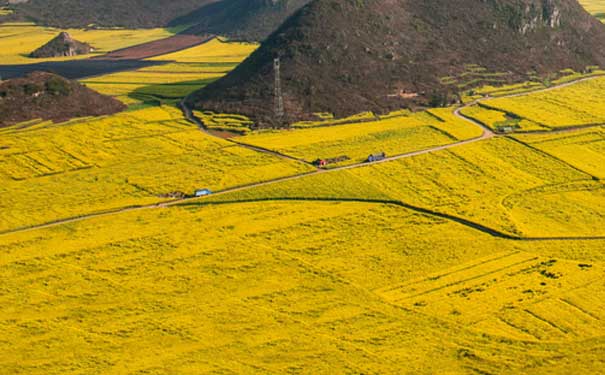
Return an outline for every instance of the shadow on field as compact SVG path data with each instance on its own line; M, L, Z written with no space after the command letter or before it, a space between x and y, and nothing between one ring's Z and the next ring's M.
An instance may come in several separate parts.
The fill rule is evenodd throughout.
M55 73L69 79L79 79L113 73L134 70L157 65L162 65L172 62L170 61L123 60L114 60L114 61L90 59L49 62L44 62L32 64L8 65L0 65L0 76L4 79L19 78L35 71L43 71Z
M218 78L210 78L197 80L176 82L172 83L154 84L145 86L137 89L130 93L128 97L142 102L146 104L161 104L168 102L178 101L190 94L206 86L216 80Z

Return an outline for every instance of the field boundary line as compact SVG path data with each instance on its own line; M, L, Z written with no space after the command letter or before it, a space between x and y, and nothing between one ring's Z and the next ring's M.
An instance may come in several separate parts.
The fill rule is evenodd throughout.
M370 163L366 162L324 170L320 169L301 174L227 189L216 193L212 196L264 186L280 182L303 178L312 175L360 168L444 150L473 143L494 137L502 137L480 123L461 114L461 110L485 100L492 99L488 97L476 100L458 108L452 114L483 129L483 134L478 137L458 142L403 154ZM135 210L158 208L171 206L196 199L197 198L186 198L180 200L164 202L160 201L149 205L137 205L107 210L65 218L37 225L23 226L17 228L0 231L0 236L8 234L41 229L102 216L107 216ZM541 237L531 238L524 238L508 235L488 227L464 219L418 207L416 211L454 221L477 229L484 228L484 232L496 237L515 240L534 241L600 240L605 240L605 236L577 237L563 237L545 238ZM208 132L201 121L194 116L192 109L186 104L191 94L181 100L178 105L183 112L186 120L195 124L204 132L210 136L217 138L224 139ZM514 97L527 95L532 93L552 90L565 87L604 76L605 75L595 75L548 88L502 97ZM272 151L264 151L254 146L231 141L232 143L258 152L262 152L290 160L295 160L308 165L312 165L305 161L283 154ZM415 206L409 206L410 209L415 210Z
M178 106L181 110L188 121L194 124L203 132L209 136L220 139L251 150L275 156L280 158L298 162L315 167L313 164L299 158L262 147L256 146L241 142L232 139L224 138L214 134L208 130L202 120L193 114L193 109L186 104L191 94L179 101Z
M559 302L560 301L564 304L578 311L595 320L600 321L601 319L597 316L593 314L593 313L578 306L572 302L565 298L559 298Z
M533 241L537 242L558 241L605 241L605 235L599 236L564 236L542 237L526 237L509 234L473 221L453 215L436 211L429 209L412 205L398 200L378 199L348 198L315 198L293 197L289 198L283 197L274 197L272 198L257 198L226 201L217 201L205 202L201 200L194 202L191 200L183 200L171 203L170 206L202 206L240 204L250 203L291 201L296 202L331 202L354 203L380 204L397 206L429 216L436 217L455 222L459 224L484 233L496 238L517 241Z
M567 336L571 334L575 335L576 334L572 331L561 327L547 319L542 317L536 313L535 313L528 309L523 309L524 312L547 325L556 330L562 333Z
M534 146L514 137L508 136L505 138L512 140L512 141L528 148L542 155L557 161L577 171L590 177L594 181L600 181L599 177L593 175L588 172L584 171L564 160L557 157L556 156L537 148Z

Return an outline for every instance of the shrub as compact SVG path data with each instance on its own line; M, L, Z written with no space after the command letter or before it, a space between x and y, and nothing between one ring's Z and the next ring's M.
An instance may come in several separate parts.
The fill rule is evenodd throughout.
M68 82L56 77L51 77L46 83L46 91L53 95L61 95L66 96L70 94L71 90L70 86L69 86Z

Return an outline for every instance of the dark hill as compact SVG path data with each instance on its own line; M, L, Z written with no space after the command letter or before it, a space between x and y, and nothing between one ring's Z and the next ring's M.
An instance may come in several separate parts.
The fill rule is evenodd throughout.
M182 24L197 24L186 32L200 34L214 34L227 36L234 40L257 41L263 40L279 27L285 20L303 6L311 0L223 0L202 8L184 17L179 18L172 22L174 26Z
M330 112L343 116L369 110L381 113L404 106L439 104L448 92L452 97L457 91L481 84L480 79L461 87L451 84L452 78L478 74L483 77L497 77L508 82L526 80L529 74L540 75L557 72L564 68L583 69L589 65L605 65L605 27L582 8L575 0L315 0L298 12L264 42L262 46L234 71L197 93L193 99L198 107L211 110L246 114L257 120L261 126L274 125L312 117L313 112ZM274 74L273 63L275 55L281 57L281 79L286 117L281 121L274 120Z
M18 123L35 119L40 119L58 121L65 121L75 117L96 116L110 114L124 110L125 106L120 102L112 98L100 94L74 81L70 81L54 74L41 72L35 72L24 78L19 78L0 82L0 128Z
M61 28L97 26L107 27L148 28L166 26L172 20L218 0L31 0L10 5L15 10L14 14L6 18L10 20L29 20L41 24Z
M72 56L88 54L95 50L88 44L83 43L73 39L67 32L61 32L60 34L41 47L32 52L30 56L34 58L44 58L55 57Z

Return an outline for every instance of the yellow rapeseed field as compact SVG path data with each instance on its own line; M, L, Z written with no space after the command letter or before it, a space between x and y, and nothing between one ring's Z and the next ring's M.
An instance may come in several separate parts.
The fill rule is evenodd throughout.
M203 87L209 83L223 76L225 73L180 73L176 67L173 71L169 72L161 71L134 71L124 72L86 79L82 81L87 87L107 95L113 96L129 104L151 100L154 98L169 99L179 99Z
M512 127L516 131L540 131L549 130L549 128L540 125L530 120L512 117L503 112L486 107L479 104L463 108L461 113L467 117L475 120L494 130L500 130L506 127Z
M302 199L317 199L392 200L464 219L510 235L536 237L594 236L603 235L605 217L599 208L605 206L605 185L590 174L579 170L565 162L507 138L497 138L447 150L367 167L318 175L213 198L222 201L230 201L289 198ZM600 173L604 172L605 164L600 164Z
M605 366L605 182L605 127L497 137L408 158L346 170L318 172L308 164L254 150L206 134L187 122L173 105L150 105L152 100L172 102L226 73L257 47L218 39L197 47L156 58L168 64L86 80L86 85L130 103L147 103L116 115L57 123L32 120L0 131L0 373L33 375L84 374L524 374L598 374ZM322 112L316 122L298 124L295 130L250 132L247 117L196 112L213 129L247 133L232 140L272 149L307 161L349 155L348 164L363 162L370 153L385 152L390 156L480 137L483 130L455 116L451 107L413 113L403 110L383 117L365 113L344 121ZM605 122L605 79L598 79L559 89L516 98L494 99L463 111L494 128L511 120L523 130L551 129ZM302 176L167 205L161 204L200 188L219 191L296 175ZM0 46L31 37L11 35L0 26ZM354 120L366 122L324 126ZM25 24L34 33L44 29Z
M505 112L497 111L476 105L468 107L462 109L461 113L467 117L472 118L485 125L493 129L496 129L497 125L501 123L505 123L508 119Z
M248 117L240 115L236 115L220 114L209 111L194 111L193 113L197 118L201 120L204 125L207 129L218 131L226 131L238 134L245 134L250 132L250 127L254 124Z
M369 121L376 120L377 116L371 112L362 112L354 115L342 118L335 118L334 114L322 113L316 113L315 115L320 120L314 121L300 121L289 125L293 128L308 128L339 125L362 121Z
M197 188L217 190L309 171L309 166L253 151L207 136L182 119L181 111L164 105L102 118L77 120L64 124L43 123L32 127L21 128L17 127L0 130L0 194L3 198L0 202L0 231L12 228L37 224L98 211L165 200L160 196L177 191L190 194Z
M531 146L546 152L589 174L601 179L605 179L605 127L597 127L570 133L547 134L538 136L515 136L520 140L527 143Z
M352 164L365 161L370 154L385 152L388 156L392 156L456 142L460 140L481 136L481 130L477 127L451 115L451 108L433 112L422 112L367 122L301 129L272 131L253 133L243 137L237 138L238 141L278 151L311 162L317 159L334 158L342 156L346 156L350 159L345 161L340 165ZM433 113L443 116L446 112L448 117L441 118Z
M115 50L169 37L173 34L166 29L152 29L136 30L122 29L100 30L87 30L73 29L63 30L27 24L0 24L0 61L4 64L26 64L52 60L57 61L91 57L85 56L45 59L34 59L27 57L29 53L40 47L56 36L60 31L67 31L74 39L91 44L95 49L94 55L103 54Z
M152 66L133 71L122 72L86 79L82 81L87 86L102 93L113 96L127 104L155 101L177 100L203 87L209 83L225 75L257 48L256 44L232 43L216 38L204 44L174 53L155 57L149 60L170 62L164 65Z
M543 374L594 373L601 369L605 313L603 281L605 274L605 256L596 250L605 246L605 241L560 241L541 243L500 240L459 224L390 205L358 202L265 202L198 207L194 205L133 212L0 237L2 291L0 309L0 362L5 372L49 375L75 372L113 374L166 373L190 374L211 373L290 373L313 374L365 373L388 374L411 373L444 374L503 373Z
M587 11L594 15L602 21L605 19L605 0L579 0L580 3L585 7Z
M203 62L219 64L238 64L246 58L260 46L255 43L251 43L231 42L222 38L214 38L214 39L202 45L181 51L151 58L148 60L165 61L176 61L182 63L198 63ZM203 56L203 60L199 59Z
M500 98L484 101L481 105L497 110L513 114L517 117L523 118L549 128L560 128L605 123L605 95L602 94L605 89L605 77L602 78L596 78L569 86L512 98Z

